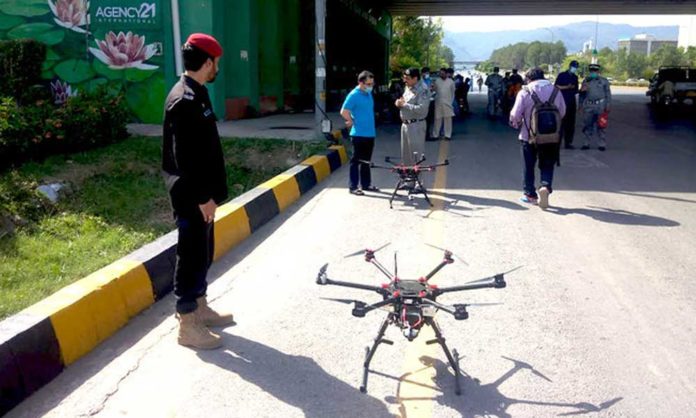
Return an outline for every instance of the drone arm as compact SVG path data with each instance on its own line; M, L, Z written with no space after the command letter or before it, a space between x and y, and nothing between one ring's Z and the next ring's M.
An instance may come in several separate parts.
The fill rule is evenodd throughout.
M425 276L426 280L426 281L430 279L436 274L444 267L452 262L451 260L446 258L427 275Z
M367 305L361 302L356 302L354 307L352 311L352 316L363 318L368 312L396 302L398 298L389 298L377 303L371 305Z
M386 295L386 290L380 287L373 286L356 283L349 282L337 281L327 278L323 281L325 282L317 284L328 285L332 285L345 287L358 289L363 290L374 291L382 295Z
M489 281L481 283L474 283L465 285L442 288L435 289L433 292L436 297L444 293L472 290L488 288L502 288L506 287L506 283L502 274L500 274L490 278Z
M429 299L423 299L422 303L435 307L450 314L457 320L463 320L468 319L469 315L467 311L467 305L463 304L457 304L452 307L447 306L434 301Z
M379 262L376 258L372 257L369 261L385 275L385 276L391 280L394 280L394 276L390 271L386 269L386 267Z
M422 299L422 303L428 305L432 306L438 309L454 315L455 313L454 309L430 299Z

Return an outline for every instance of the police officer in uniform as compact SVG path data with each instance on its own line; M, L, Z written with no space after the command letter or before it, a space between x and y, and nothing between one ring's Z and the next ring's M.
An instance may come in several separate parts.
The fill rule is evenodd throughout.
M581 149L587 151L590 147L591 140L596 131L598 138L598 148L601 152L606 150L606 143L604 130L598 126L598 119L601 114L610 110L611 98L610 84L608 80L600 75L600 64L591 64L589 67L589 76L584 79L580 92L580 97L581 109L583 113L583 132L585 136L585 141Z
M400 108L400 114L402 122L401 131L401 155L403 163L409 165L415 164L414 152L419 159L425 150L426 123L430 102L430 96L429 92L420 81L420 74L418 69L411 68L404 71L403 79L405 83L406 87L404 95L395 102L396 107Z
M218 71L222 48L214 37L204 34L192 34L182 48L185 72L171 90L165 102L162 153L162 168L178 231L177 256L174 277L174 292L177 299L176 310L180 325L178 337L179 344L201 349L212 349L221 346L220 337L207 328L227 325L233 322L232 314L222 315L212 310L206 303L207 280L206 275L214 256L214 219L216 209L228 196L224 158L216 123L216 119L205 83L213 82Z
M485 83L488 89L488 104L487 109L489 117L493 117L496 115L499 104L502 98L504 83L503 77L499 73L499 67L494 67L493 72L487 76Z

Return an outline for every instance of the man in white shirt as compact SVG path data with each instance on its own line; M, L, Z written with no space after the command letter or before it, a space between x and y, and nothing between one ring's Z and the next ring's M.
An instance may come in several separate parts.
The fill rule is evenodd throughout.
M444 121L445 140L450 140L452 136L452 118L454 115L453 104L455 96L455 85L453 80L447 76L447 69L440 69L439 78L434 81L433 88L436 95L435 100L435 121L431 135L434 139L440 137L440 132Z

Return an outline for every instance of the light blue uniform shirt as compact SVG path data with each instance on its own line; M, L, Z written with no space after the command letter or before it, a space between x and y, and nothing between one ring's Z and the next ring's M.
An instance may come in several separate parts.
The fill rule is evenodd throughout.
M350 136L365 137L370 137L374 138L376 136L374 110L374 102L372 94L362 91L358 86L349 93L344 102L342 108L350 111L352 117L354 122L350 132Z

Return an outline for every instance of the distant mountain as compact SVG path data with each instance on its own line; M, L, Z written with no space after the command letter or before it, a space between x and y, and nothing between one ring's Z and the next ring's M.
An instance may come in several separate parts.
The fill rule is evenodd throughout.
M541 41L546 42L551 41L552 33L554 41L562 40L569 53L581 51L584 42L594 38L596 23L590 21L570 24L563 26L549 26L550 31L546 29L524 30L489 32L445 32L444 43L454 51L456 60L462 61L473 60L478 61L488 59L495 49L519 42ZM607 47L616 50L618 39L629 38L639 34L646 33L654 36L659 39L678 40L679 26L666 26L636 27L625 24L618 24L600 23L598 33L598 50Z

